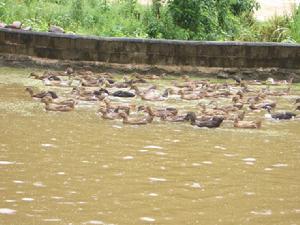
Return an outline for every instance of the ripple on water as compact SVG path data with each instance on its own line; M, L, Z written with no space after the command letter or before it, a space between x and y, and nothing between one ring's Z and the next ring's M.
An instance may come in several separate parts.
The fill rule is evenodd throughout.
M56 146L57 145L46 143L45 144L41 144L42 147L47 148L55 148Z
M230 157L235 157L239 154L234 154L226 153L222 155L225 155L223 156Z
M216 146L214 147L215 149L226 150L226 147L220 146Z
M16 210L11 209L7 208L0 208L0 214L5 214L9 215L17 213L16 212Z
M141 150L138 151L140 152L147 152L149 151L145 149L141 149Z
M149 149L164 149L162 147L153 145L148 145L150 146L144 146L144 148Z
M253 164L257 161L256 160L255 158L243 158L245 159L241 159L246 163L244 164L251 165L255 165Z
M254 158L246 158L242 159L244 162L256 162L256 159Z
M24 201L29 202L31 202L35 200L32 198L25 197L21 199Z
M277 163L277 164L272 165L272 167L280 168L281 167L288 167L288 164L281 163Z
M39 182L35 182L34 181L33 186L38 187L46 187L46 185L45 185L41 182L37 181Z
M152 182L163 182L168 181L164 178L160 178L150 177L151 178L147 178Z
M156 220L154 218L150 217L141 217L140 220L147 222L153 222Z
M65 175L65 172L57 172L57 175Z
M266 216L272 215L272 210L268 209L260 211L251 211L251 214L257 215L261 215Z
M132 156L125 156L124 155L123 160L131 160L135 158Z
M60 222L61 220L62 219L54 218L51 218L47 219L43 219L43 221L48 222Z
M83 224L87 224L102 225L112 225L114 224L109 224L99 220L91 220L86 222Z
M14 164L17 162L5 161L0 161L0 165L9 165Z
M24 182L25 181L17 180L12 181L17 184L23 184Z
M152 197L155 197L159 195L156 193L149 193L148 195Z
M160 155L167 155L167 153L163 152L156 152L153 154Z
M201 189L202 187L200 183L194 182L190 185L190 187L198 189Z

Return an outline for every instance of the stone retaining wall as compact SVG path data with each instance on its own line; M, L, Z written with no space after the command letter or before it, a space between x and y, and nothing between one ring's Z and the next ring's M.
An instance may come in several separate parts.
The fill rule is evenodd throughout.
M258 67L268 68L272 67L292 69L300 69L300 45L292 44L266 43L230 42L209 42L187 41L154 40L142 39L120 38L104 38L88 36L21 31L23 30L0 29L0 53L32 56L36 57L54 59L84 61L94 61L110 63L129 64L166 65L175 65L205 67L226 67L249 68Z

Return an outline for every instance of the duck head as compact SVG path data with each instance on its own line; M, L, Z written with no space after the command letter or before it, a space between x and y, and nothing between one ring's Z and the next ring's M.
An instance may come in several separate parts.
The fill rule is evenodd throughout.
M191 121L193 124L196 120L196 114L193 112L188 112L185 117L184 120L189 121Z
M106 107L102 106L100 106L98 110L98 112L103 113L101 114L106 114L107 112L107 111Z
M148 105L145 109L145 113L146 111L149 115L154 117L155 116L151 107L149 106Z
M58 94L57 96L56 92L52 91L48 91L48 95L52 96L50 97L54 99L58 98Z
M32 87L28 87L24 90L27 92L32 96L33 95L33 91Z
M119 115L122 119L127 119L127 114L124 112L120 112Z

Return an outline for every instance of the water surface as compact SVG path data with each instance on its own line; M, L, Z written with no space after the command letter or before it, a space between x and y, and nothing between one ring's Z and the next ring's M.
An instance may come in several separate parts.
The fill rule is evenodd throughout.
M26 78L29 70L2 69L0 71L0 192L0 224L117 224L121 225L148 224L174 225L189 224L266 224L291 224L300 224L300 138L299 121L277 122L265 122L261 130L237 130L228 125L218 129L196 129L187 124L154 123L143 127L125 126L119 121L104 121L96 115L96 107L82 107L74 112L66 113L45 112L41 103L32 100L24 90L25 85L40 85L40 81L33 80Z

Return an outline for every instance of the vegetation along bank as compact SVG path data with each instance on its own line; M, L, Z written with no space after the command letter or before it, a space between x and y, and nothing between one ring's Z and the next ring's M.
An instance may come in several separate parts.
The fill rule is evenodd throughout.
M30 27L34 30L41 31L47 31L50 25L56 25L62 27L67 32L71 32L81 34L116 37L129 37L196 40L229 41L227 40L246 41L298 42L300 42L300 12L299 8L295 8L294 12L290 15L282 16L275 16L266 21L257 21L254 16L254 12L261 6L254 0L235 0L231 1L225 0L208 0L204 1L200 0L187 0L183 1L179 0L152 0L152 4L148 5L142 5L136 0L117 0L113 1L105 0L17 0L5 0L0 2L0 22L6 24L10 24L14 21L21 21L24 27Z

